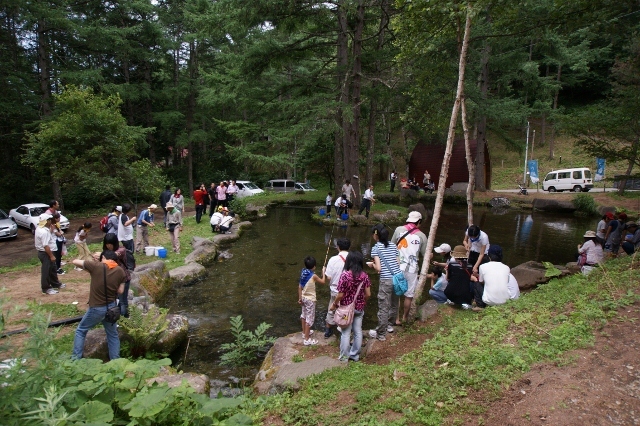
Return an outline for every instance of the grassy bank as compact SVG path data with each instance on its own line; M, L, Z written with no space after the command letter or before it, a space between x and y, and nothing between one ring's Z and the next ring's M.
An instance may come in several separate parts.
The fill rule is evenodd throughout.
M286 424L342 424L346 425L383 424L395 425L410 424L438 425L467 413L475 413L483 409L478 400L486 402L499 398L502 390L530 368L534 363L551 361L560 364L572 362L566 355L567 351L592 344L594 330L619 313L618 308L636 302L639 277L637 272L638 262L626 257L609 263L588 277L578 275L552 281L504 306L488 308L481 314L444 307L448 312L440 323L428 326L415 325L409 332L432 336L420 349L400 357L387 365L368 365L364 363L350 363L348 368L329 371L306 380L300 392L272 397L270 410L263 414L264 418L279 418Z

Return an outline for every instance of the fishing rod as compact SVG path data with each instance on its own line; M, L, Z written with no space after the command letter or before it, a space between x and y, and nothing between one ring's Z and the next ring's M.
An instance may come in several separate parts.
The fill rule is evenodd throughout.
M324 265L322 266L326 266L327 264L328 257L330 246L331 248L331 243L333 242L333 238L332 237L335 226L335 225L337 221L333 221L333 223L330 235L329 242L327 245L326 255L325 256Z

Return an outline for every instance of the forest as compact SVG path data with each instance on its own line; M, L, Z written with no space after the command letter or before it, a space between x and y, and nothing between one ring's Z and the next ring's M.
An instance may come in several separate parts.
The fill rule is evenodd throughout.
M476 190L483 190L484 143L491 147L491 136L505 139L513 150L524 150L522 135L529 119L541 124L536 145L553 157L554 140L560 133L571 135L585 152L627 165L627 176L639 165L640 123L640 0L479 0L471 2L433 0L0 0L0 138L2 170L0 205L7 209L25 201L45 201L54 196L72 210L105 205L119 199L154 199L167 182L189 191L198 183L232 178L262 181L279 177L315 178L331 184L357 174L367 182L382 180L390 169L405 170L415 143L422 141L445 143L455 97L462 40L467 17L471 22L465 76L466 121L479 147L475 160Z

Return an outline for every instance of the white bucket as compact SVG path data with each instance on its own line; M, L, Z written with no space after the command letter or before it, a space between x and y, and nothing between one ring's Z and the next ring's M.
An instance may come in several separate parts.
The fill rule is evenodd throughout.
M153 248L156 250L154 250L154 254L157 258L159 255L159 250L165 248L161 246L158 246Z
M154 256L155 254L156 247L152 246L149 246L145 247L145 255L148 256Z

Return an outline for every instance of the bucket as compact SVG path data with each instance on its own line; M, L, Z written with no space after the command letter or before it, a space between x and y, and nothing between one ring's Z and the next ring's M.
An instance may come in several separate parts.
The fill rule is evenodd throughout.
M348 215L347 213L344 213L341 215L341 219L345 221L347 220L349 216Z
M159 250L163 249L165 248L161 246L157 246L155 247L154 248L154 255L157 257L159 257Z
M160 248L158 251L158 256L161 258L166 258L167 256L167 250L164 248Z
M145 255L148 256L154 256L155 254L155 247L153 246L148 246L144 248L145 252Z
M321 208L320 210L319 208L319 214L322 216L324 216L326 212L325 209Z

